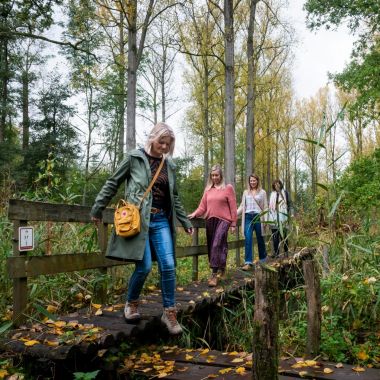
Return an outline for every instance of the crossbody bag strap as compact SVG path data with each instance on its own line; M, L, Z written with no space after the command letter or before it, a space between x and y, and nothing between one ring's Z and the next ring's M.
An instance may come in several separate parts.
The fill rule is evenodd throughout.
M150 183L143 196L141 199L140 203L139 208L141 208L142 203L151 190L160 173L162 168L164 164L164 158L163 156L160 164L155 174L155 175Z
M261 213L263 210L262 208L256 200L253 194L252 193L252 197L255 203L256 203L260 210Z

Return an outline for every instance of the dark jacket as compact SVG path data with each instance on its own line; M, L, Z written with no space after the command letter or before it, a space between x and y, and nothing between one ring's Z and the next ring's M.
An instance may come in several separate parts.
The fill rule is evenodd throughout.
M115 172L106 182L96 198L90 215L101 219L103 211L117 191L120 185L125 182L125 199L138 206L139 201L142 197L152 178L150 166L147 158L142 150L132 150L121 163ZM142 260L148 235L150 218L150 211L152 203L152 196L151 191L144 200L140 211L141 219L141 231L138 235L127 239L116 235L113 229L109 240L106 257L130 261ZM175 237L176 233L175 224L175 220L178 219L184 228L191 228L192 226L179 199L176 185L175 168L174 162L169 158L167 164L170 198L171 203L169 217L173 240L173 244L175 249Z

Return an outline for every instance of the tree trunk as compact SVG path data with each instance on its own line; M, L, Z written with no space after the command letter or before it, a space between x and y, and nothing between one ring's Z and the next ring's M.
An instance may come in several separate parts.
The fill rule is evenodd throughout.
M1 82L1 98L0 121L0 143L5 141L6 122L8 103L8 91L9 73L8 50L8 41L6 37L1 38L0 62Z
M206 56L204 59L204 79L203 102L203 120L204 142L204 159L203 157L204 165L204 185L206 186L209 174L210 167L209 160L209 140L210 136L209 119L209 79L208 77L209 73L208 64L208 60Z
M234 35L233 4L233 0L224 0L224 15L225 29L224 33L225 43L225 80L226 84L225 101L225 139L224 144L225 158L225 177L226 183L229 183L235 186L235 126L234 122L235 114L234 85Z
M117 157L119 162L123 159L124 155L125 137L125 125L124 121L125 111L125 58L124 35L124 16L122 11L120 11L119 36L119 50L120 58L118 64L118 75L119 79L118 94L118 128L119 132L118 149Z
M136 96L137 72L137 0L132 0L129 2L128 13L128 69L127 92L127 133L126 150L129 151L136 147Z
M22 128L23 132L22 143L22 149L24 153L25 153L29 146L29 130L30 126L29 111L29 74L27 70L22 71Z
M257 265L255 272L255 308L253 328L253 379L258 380L274 380L278 379L278 336L279 314L279 302L278 279L278 275L277 271L269 270Z
M164 46L163 49L162 63L161 80L161 103L162 119L161 119L164 123L166 120L166 92L165 90L166 80L165 76L166 72L166 67L167 57L166 46Z
M255 161L255 126L254 115L255 93L254 91L255 87L255 79L254 54L254 27L256 11L256 6L259 0L251 0L247 42L247 60L248 64L247 73L248 77L247 90L247 103L246 126L246 176L250 175L254 171Z

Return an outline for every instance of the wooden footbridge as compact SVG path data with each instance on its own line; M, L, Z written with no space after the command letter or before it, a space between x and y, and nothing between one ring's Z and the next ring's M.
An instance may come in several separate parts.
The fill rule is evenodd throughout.
M112 223L113 209L106 209L102 226L98 230L101 253L70 253L47 256L34 256L18 250L19 227L26 226L33 222L89 223L89 208L83 207L10 200L9 217L14 223L14 255L8 259L8 272L14 283L14 323L17 328L9 332L8 336L0 342L0 348L8 353L21 355L27 362L33 362L33 366L40 375L50 373L50 378L69 379L73 372L101 368L101 379L130 379L132 372L148 378L161 377L172 379L201 379L214 378L223 379L252 378L252 355L245 353L224 353L213 351L183 350L169 346L156 353L152 347L152 354L160 364L153 366L152 362L132 354L124 360L123 369L103 360L106 352L117 352L119 346L126 342L131 345L153 344L157 342L174 342L160 321L162 306L160 291L153 291L144 297L141 308L143 318L137 325L125 323L123 316L124 304L107 304L101 301L105 297L104 289L100 288L97 303L90 302L88 306L72 314L58 316L54 319L26 323L25 318L28 305L27 281L29 277L95 268L104 274L111 267L125 264L105 259L104 254L107 245L108 225ZM191 247L177 247L178 258L191 256L193 260L193 282L186 287L177 289L177 300L178 316L185 329L191 329L192 320L198 315L212 319L215 311L227 299L239 299L243 290L255 288L254 273L272 272L275 267L281 281L289 283L288 273L298 273L302 277L302 265L300 261L311 258L312 252L306 251L295 259L285 259L274 262L267 268L258 267L256 271L244 272L239 269L230 270L217 287L209 288L205 282L198 281L198 257L207 253L207 247L198 243L198 229L204 227L203 221L194 221L195 232ZM367 369L363 372L353 370L347 367L334 369L327 363L297 364L293 358L276 364L281 379L300 377L319 379L380 379L380 371ZM236 267L240 264L240 248L244 243L243 239L229 243L229 248L236 250ZM311 331L316 328L314 319L318 312L312 312L308 321ZM318 301L309 295L313 303L318 307ZM307 287L313 289L314 278ZM270 349L266 354L276 357ZM169 372L162 374L162 367ZM264 295L256 294L256 299ZM311 348L316 343L311 341ZM329 367L332 372L324 370Z

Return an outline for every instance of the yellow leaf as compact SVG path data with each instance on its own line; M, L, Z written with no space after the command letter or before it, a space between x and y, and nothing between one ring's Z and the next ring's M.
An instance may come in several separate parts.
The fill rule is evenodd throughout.
M217 293L223 293L224 291L224 289L223 288L219 288L214 291Z
M164 372L160 372L162 373L159 373L157 377L160 378L162 378L168 376L168 373Z
M234 371L238 374L241 375L245 374L246 371L244 367L239 367Z
M66 322L64 321L56 321L55 323L54 321L54 326L58 328L62 328L62 327L66 326Z
M359 367L353 367L352 370L356 372L365 372L365 368L361 367L357 366Z
M9 374L7 370L3 369L0 369L0 379L4 379L6 375L7 376Z
M236 358L231 361L233 363L239 363L244 362L244 359L240 358Z
M95 313L96 316L102 315L103 313L101 309L98 309Z
M152 368L147 368L140 370L144 373L145 373L149 372L153 370Z
M234 369L231 367L230 367L223 369L219 370L220 375L221 374L225 374L230 372Z
M186 360L192 360L193 358L193 356L188 354L186 354L185 359Z
M252 360L248 360L246 363L246 366L251 367L252 367L253 363L253 361Z
M324 368L323 372L326 374L329 374L335 372L330 368Z
M366 352L362 351L361 351L357 354L357 358L361 360L367 360L369 357Z
M300 371L299 374L301 377L305 377L308 373L307 371Z
M66 326L66 327L77 328L79 326L79 322L76 320L71 320L73 321L69 321Z
M58 309L58 307L53 305L48 305L46 308L46 310L50 313L55 313Z
M37 340L28 340L24 342L24 345L27 346L31 346L41 343Z
M202 355L204 355L208 353L209 351L209 349L207 348L203 350L199 353Z
M82 301L84 297L84 295L80 292L76 294L75 297L78 301Z
M108 311L110 312L115 310L114 309L113 306L109 306L111 307L108 307L103 310Z
M305 363L307 366L314 366L318 363L316 361L312 360L306 360Z
M183 292L182 291L185 289L182 287L177 287L177 291Z
M234 351L233 352L229 352L228 355L233 356L237 356L240 354L238 352Z
M308 366L302 361L300 361L296 363L291 366L293 368L305 368L303 367Z
M94 307L95 309L99 309L103 306L100 304L96 304L92 303L92 307Z
M343 368L343 364L342 363L338 363L334 366L337 368Z
M49 346L55 347L59 346L59 341L57 340L45 340L44 342Z
M204 292L201 294L205 297L210 297L210 296L209 292Z
M102 349L98 351L97 356L99 357L103 357L104 355L107 351L107 349Z
M148 289L148 290L152 291L156 290L156 286L152 285L147 287Z

